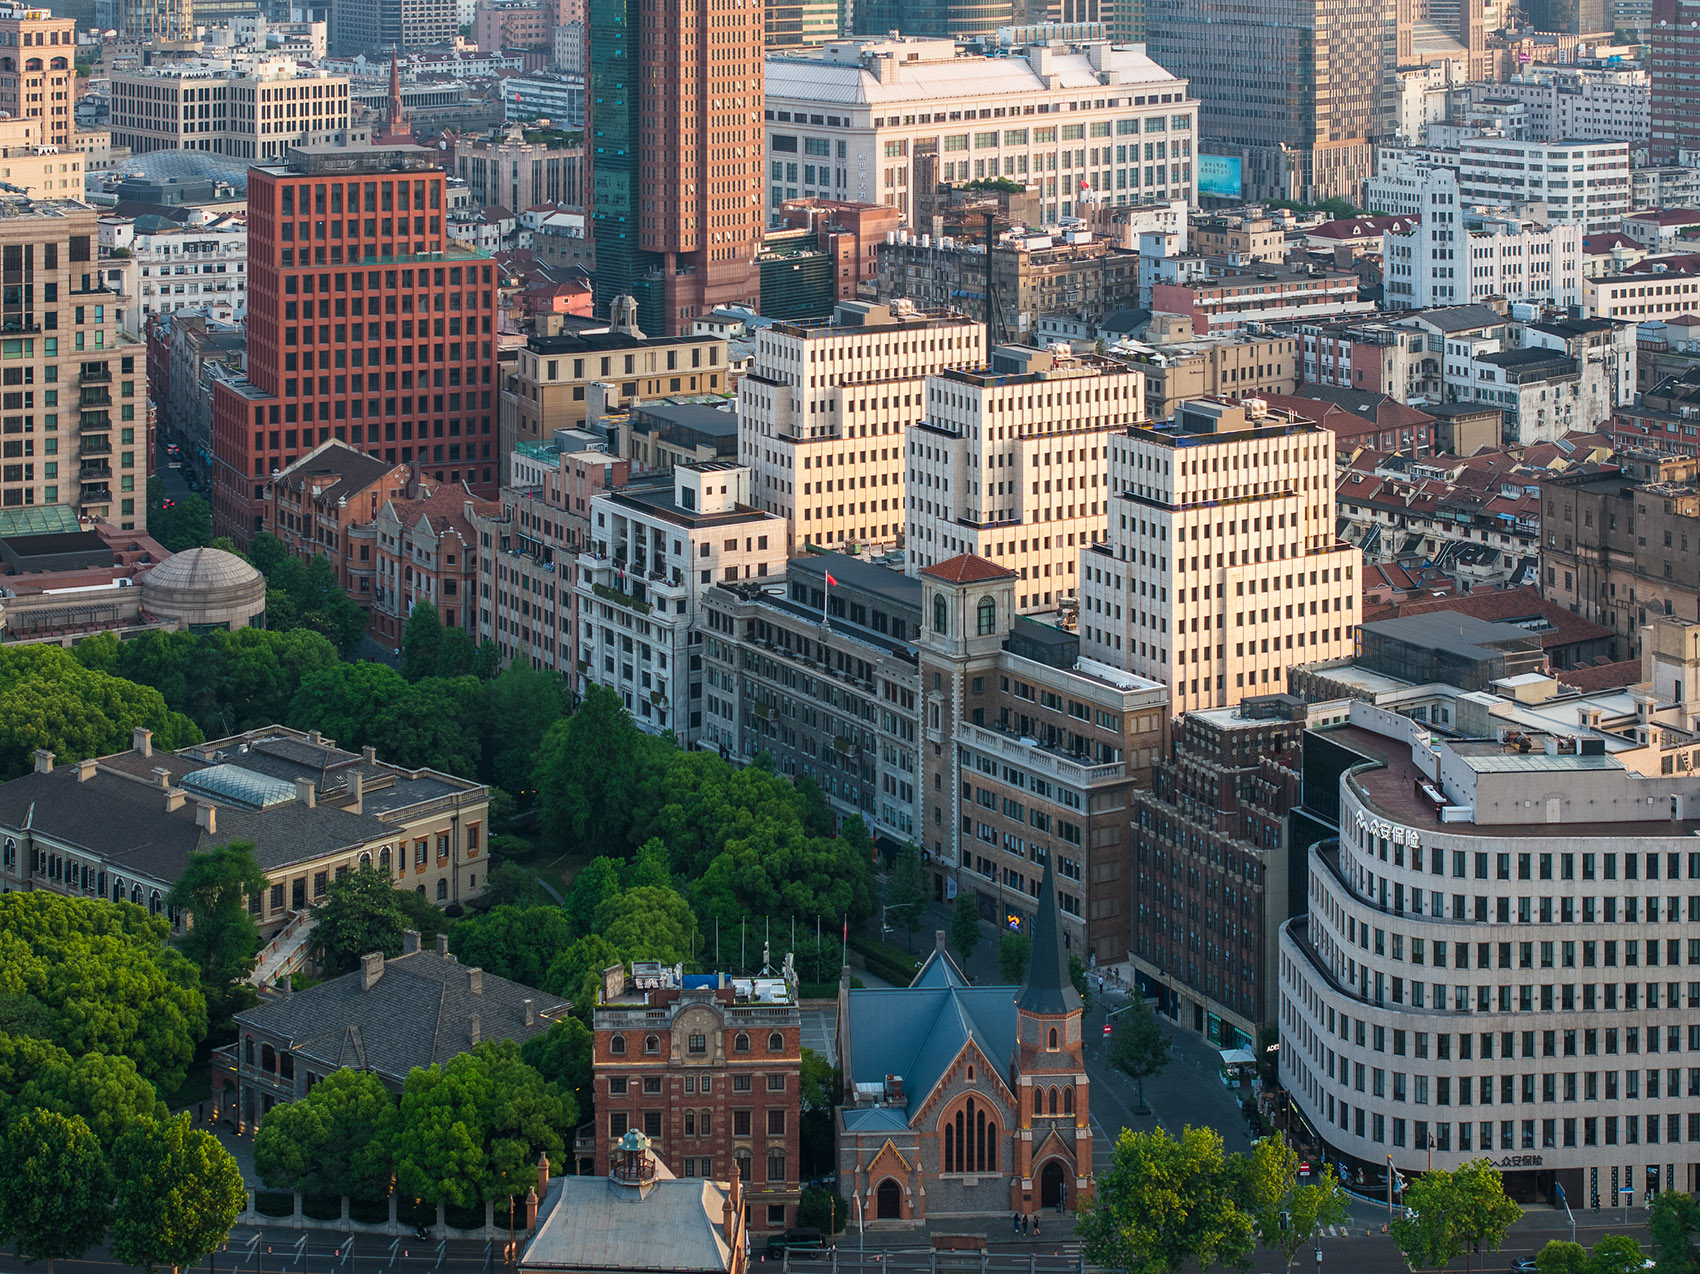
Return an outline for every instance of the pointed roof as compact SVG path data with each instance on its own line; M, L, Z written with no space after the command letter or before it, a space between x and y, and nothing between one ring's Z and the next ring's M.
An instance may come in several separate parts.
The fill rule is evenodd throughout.
M976 583L1015 576L1016 572L988 559L971 554L962 554L945 561L922 568L921 573L951 584Z
M1072 982L1061 929L1058 920L1058 906L1051 868L1047 865L1037 906L1029 966L1017 1003L1019 1010L1040 1015L1062 1015L1083 1010L1083 1003Z

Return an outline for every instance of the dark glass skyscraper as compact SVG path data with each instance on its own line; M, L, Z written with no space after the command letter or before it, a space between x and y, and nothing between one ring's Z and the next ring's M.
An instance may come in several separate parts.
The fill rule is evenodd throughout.
M1025 3L1018 17L1013 0L862 0L855 5L855 24L858 35L884 35L897 30L908 36L951 38L962 40L994 35L998 28L1027 20Z
M692 319L726 303L759 304L759 256L763 227L763 6L759 0L648 0L591 0L589 103L592 231L596 257L594 282L597 311L606 315L612 297L627 293L638 301L638 323L650 336L688 333Z
M1249 5L1237 0L1148 0L1147 51L1164 68L1191 81L1193 95L1200 99L1200 153L1238 162L1242 195L1248 199L1282 198L1312 203L1336 196L1355 203L1362 198L1362 184L1373 172L1373 139L1391 132L1396 114L1397 16L1395 0L1261 0Z

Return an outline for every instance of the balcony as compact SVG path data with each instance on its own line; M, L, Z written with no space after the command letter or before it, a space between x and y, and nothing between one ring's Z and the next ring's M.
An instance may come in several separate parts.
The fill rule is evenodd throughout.
M79 420L79 430L84 433L93 432L103 432L111 430L110 413L105 411L86 411L81 413Z
M110 465L105 460L85 460L80 467L79 478L83 483L104 482L111 478L112 472Z
M1061 749L1042 744L1036 739L993 727L975 726L964 722L959 728L960 741L993 755L1001 756L1074 786L1085 788L1097 784L1120 780L1126 777L1126 766L1122 762L1094 764Z
M79 446L78 457L103 456L109 456L113 450L108 439L96 436L88 436Z
M85 387L80 390L79 399L79 406L86 408L109 407L112 403L110 391L103 387Z
M102 384L109 384L113 378L110 369L106 364L84 364L77 378L79 385Z
M85 505L110 503L112 498L110 488L107 483L83 483L79 493L78 504Z

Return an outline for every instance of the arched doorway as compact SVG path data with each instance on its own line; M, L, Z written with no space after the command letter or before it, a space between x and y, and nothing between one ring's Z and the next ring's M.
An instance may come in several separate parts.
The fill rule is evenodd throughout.
M1040 1200L1043 1207L1056 1209L1061 1201L1065 1177L1063 1165L1059 1160L1053 1159L1045 1164L1041 1172L1040 1183Z
M887 1178L878 1185L876 1196L876 1219L901 1219L901 1198L902 1190L900 1184L894 1178Z

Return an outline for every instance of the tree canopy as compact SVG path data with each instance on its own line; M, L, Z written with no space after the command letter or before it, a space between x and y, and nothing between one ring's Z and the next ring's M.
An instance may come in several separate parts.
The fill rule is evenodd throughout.
M1694 1237L1700 1230L1700 1206L1690 1194L1673 1190L1657 1193L1649 1209L1649 1230L1651 1254L1656 1263L1657 1274L1695 1274L1700 1268L1700 1260L1696 1256Z
M358 968L362 956L379 951L388 959L402 954L404 931L417 930L425 942L446 924L442 912L426 900L395 886L393 879L367 866L330 881L325 902L320 906L312 940L314 951L328 977Z
M189 913L189 925L175 944L198 968L211 1019L222 1022L255 1002L254 989L246 982L261 944L258 926L248 908L248 899L267 888L267 878L257 863L252 842L234 841L205 851L191 853L188 866L168 895L169 904Z
M1116 1142L1111 1168L1099 1176L1097 1194L1082 1210L1077 1226L1087 1260L1131 1274L1171 1274L1193 1260L1204 1268L1216 1263L1239 1266L1255 1246L1255 1219L1239 1199L1241 1174L1225 1153L1220 1135L1212 1129L1188 1127L1176 1139L1160 1129L1147 1133L1124 1128Z
M1134 1079L1139 1087L1139 1102L1143 1107L1143 1079L1159 1074L1168 1062L1171 1045L1169 1034L1143 999L1136 997L1127 1010L1119 1014L1114 1024L1109 1053L1110 1063Z
M343 1068L326 1075L302 1099L277 1105L265 1115L254 1141L254 1164L263 1182L273 1188L372 1200L386 1197L393 1168L393 1144L400 1116L394 1097L374 1074Z
M41 890L0 895L0 1029L45 1038L76 1056L91 1053L130 1057L141 1075L168 1091L178 1088L208 1023L206 1003L195 966L167 944L169 925L133 904L67 897Z
M15 1243L22 1260L48 1260L50 1274L56 1260L80 1257L106 1233L111 1210L112 1182L104 1151L82 1118L39 1109L26 1111L0 1134L0 1241Z
M112 1154L112 1166L117 1188L112 1217L112 1253L118 1260L151 1272L162 1265L178 1269L193 1266L226 1241L248 1198L237 1162L210 1133L192 1128L188 1114L165 1121L142 1120L125 1135Z
M1406 1214L1391 1223L1390 1234L1413 1268L1441 1269L1460 1256L1472 1257L1484 1250L1497 1251L1506 1230L1521 1214L1521 1209L1504 1195L1502 1177L1487 1159L1469 1162L1454 1172L1433 1170L1412 1181L1405 1189Z

